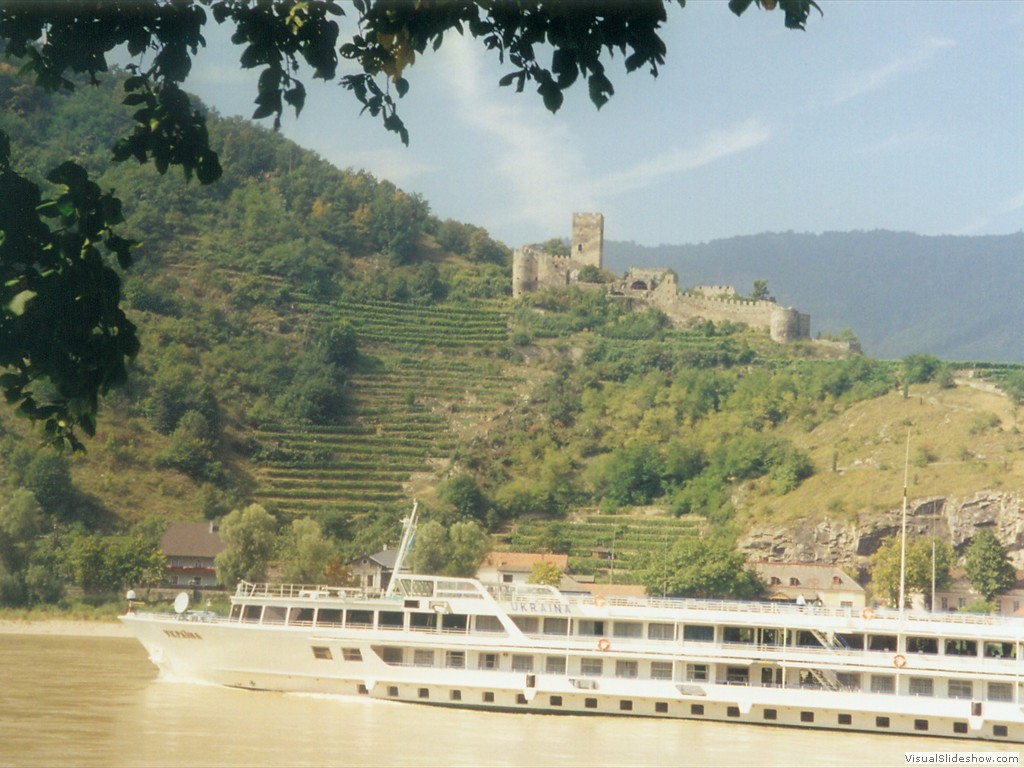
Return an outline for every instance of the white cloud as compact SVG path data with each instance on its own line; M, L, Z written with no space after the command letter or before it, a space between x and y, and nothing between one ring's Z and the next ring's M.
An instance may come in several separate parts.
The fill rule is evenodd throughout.
M915 70L943 50L955 45L954 40L947 38L931 38L921 45L877 68L857 73L838 89L837 95L833 98L832 103L837 104L849 101L865 94L882 88L901 75Z
M969 235L981 233L999 218L1015 213L1024 212L1024 189L1015 195L998 202L987 212L961 227L952 233L959 235Z

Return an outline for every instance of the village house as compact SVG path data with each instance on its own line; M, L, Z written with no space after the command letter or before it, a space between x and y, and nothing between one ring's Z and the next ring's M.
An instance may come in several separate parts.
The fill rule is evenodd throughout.
M545 563L553 565L563 574L568 571L568 554L502 552L490 552L485 557L477 571L477 578L484 582L515 584L528 584L535 564Z
M961 610L972 604L980 603L984 599L972 586L962 571L954 571L949 588L936 590L934 611L956 611ZM1024 615L1024 571L1019 571L1017 575L1016 585L1010 590L994 597L992 601L996 609L996 613L1010 615Z
M194 587L213 587L218 586L215 569L214 559L225 547L219 533L219 525L211 521L199 522L171 522L160 539L160 547L167 561L167 580L171 585Z
M826 564L759 562L752 565L766 586L768 599L821 605L829 607L861 609L866 605L865 591L853 578L838 566Z
M389 585L395 566L398 555L398 550L384 550L374 554L364 554L349 561L348 565L354 585L365 590L386 590ZM403 573L408 570L407 566L403 566Z

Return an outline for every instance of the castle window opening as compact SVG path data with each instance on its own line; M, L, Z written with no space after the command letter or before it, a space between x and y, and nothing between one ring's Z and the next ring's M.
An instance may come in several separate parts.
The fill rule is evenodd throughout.
M636 290L647 290L647 286L645 282L641 281L634 281L630 286L631 289Z

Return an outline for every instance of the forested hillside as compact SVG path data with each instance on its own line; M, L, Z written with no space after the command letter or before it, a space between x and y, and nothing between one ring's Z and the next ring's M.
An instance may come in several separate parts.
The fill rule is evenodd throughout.
M927 355L891 364L857 356L828 358L812 343L781 346L744 327L706 323L675 329L656 310L636 313L596 292L566 289L510 300L510 251L477 226L432 217L428 202L362 172L339 170L279 136L241 120L210 119L210 130L225 171L221 181L206 188L128 161L111 165L109 142L126 120L116 81L59 95L44 94L0 64L0 128L12 138L12 164L36 179L69 154L125 202L125 232L143 242L123 283L129 311L143 342L126 386L107 399L85 454L63 455L37 450L35 432L8 410L0 413L0 470L6 482L0 519L14 544L0 549L0 586L4 602L51 600L55 575L88 588L115 587L143 577L126 553L150 545L169 520L215 518L259 504L282 535L281 553L299 551L300 530L325 543L329 558L295 576L318 581L328 565L396 541L398 517L419 497L428 521L451 533L452 548L467 531L490 531L499 545L569 551L575 571L596 570L588 548L619 545L620 568L642 570L653 546L712 530L732 539L751 516L771 516L811 478L836 469L820 456L843 450L842 435L825 447L805 438L855 407L915 386L952 386L952 371ZM1013 384L1018 372L1002 367L993 372Z

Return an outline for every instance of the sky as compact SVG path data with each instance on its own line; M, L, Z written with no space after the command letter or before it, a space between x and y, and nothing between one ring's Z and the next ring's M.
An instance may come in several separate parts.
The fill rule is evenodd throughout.
M569 235L573 211L603 212L606 238L649 245L694 243L765 232L813 232L888 229L927 235L1009 234L1024 230L1024 0L817 0L825 15L812 12L805 32L785 30L781 13L752 7L738 19L723 0L689 0L684 9L671 4L662 33L668 53L656 79L643 70L626 74L620 53L605 66L616 91L609 103L597 111L580 82L568 92L562 109L552 115L529 84L521 94L497 84L510 67L476 41L449 33L439 51L425 54L403 73L412 87L398 107L411 136L408 148L339 85L302 77L308 92L305 111L283 120L282 133L340 168L364 169L426 199L434 215L480 226L511 247ZM237 49L211 20L207 48L197 57L186 87L223 115L251 116L257 75L240 69Z

